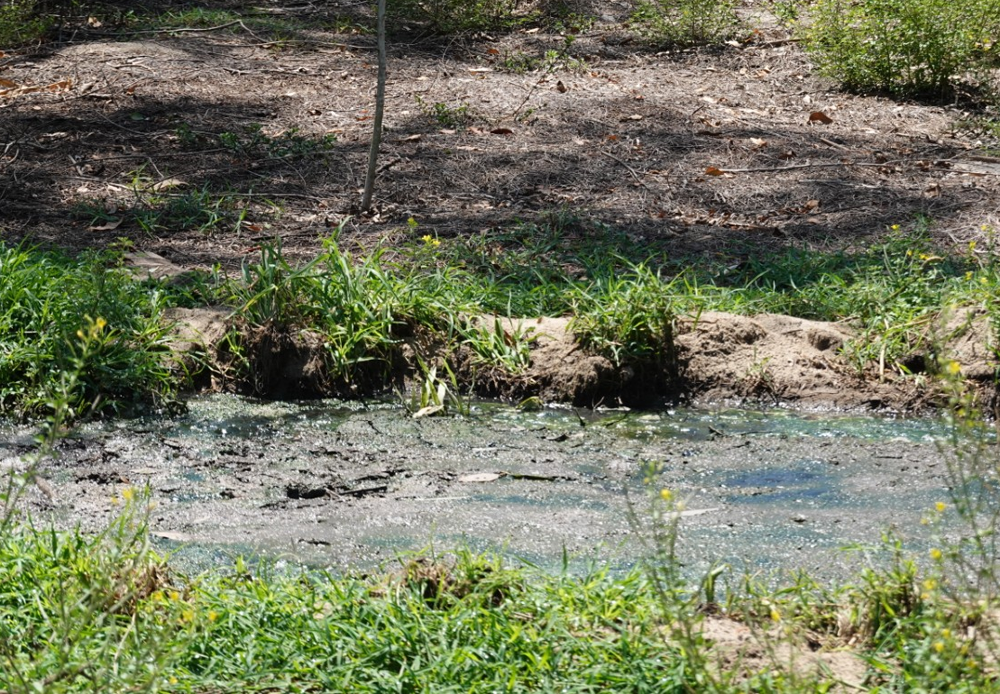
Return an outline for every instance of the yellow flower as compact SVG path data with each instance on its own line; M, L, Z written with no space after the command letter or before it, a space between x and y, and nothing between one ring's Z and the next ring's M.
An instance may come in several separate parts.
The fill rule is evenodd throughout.
M663 488L660 492L661 499L664 501L669 502L673 497L672 491L666 488Z
M898 224L894 224L890 227L892 231L897 231L900 229L900 225Z
M946 639L950 639L951 637L951 633L949 629L946 628L942 630L942 637Z
M135 492L133 487L126 487L122 492L122 497L126 502L130 502L133 500Z
M174 590L169 593L170 600L175 601L181 600L180 599L180 594L178 591Z
M425 235L421 237L421 239L425 244L429 244L432 242L433 238L430 234L425 234Z
M974 251L976 247L977 243L974 239L968 243L969 252L970 251Z
M178 683L178 679L174 676L171 676L168 681L169 681L169 684L174 685Z
M935 508L937 512L941 513L945 511L947 507L947 504L943 502L939 501L935 503Z
M934 650L939 653L941 653L944 649L944 643L940 641L936 641L933 645Z
M194 611L191 609L184 609L181 614L181 621L187 623L194 621Z
M961 365L957 361L951 360L947 366L947 370L950 375L958 375L961 370ZM943 510L942 508L938 510Z
M777 609L772 607L770 613L770 617L772 621L777 622L781 620L781 614Z
M942 558L942 554L941 550L937 548L930 549L930 555L933 560L937 561Z
M923 586L927 592L932 591L936 588L937 584L935 579L929 578L923 582Z
M106 320L101 317L98 317L95 323L95 325L98 331L102 330L107 324Z
M965 279L967 280L971 280L973 276L973 272L971 271L967 271L965 274Z
M207 617L210 622L213 622L217 620L218 614L214 611L210 611L207 613Z

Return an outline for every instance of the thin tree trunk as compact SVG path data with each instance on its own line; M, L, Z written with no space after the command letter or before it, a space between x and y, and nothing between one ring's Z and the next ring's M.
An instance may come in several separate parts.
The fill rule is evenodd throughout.
M362 212L368 212L371 208L372 199L376 174L377 161L382 131L382 125L385 95L386 69L385 24L386 0L378 0L377 11L378 71L375 112L372 138L369 156L368 168L361 208Z

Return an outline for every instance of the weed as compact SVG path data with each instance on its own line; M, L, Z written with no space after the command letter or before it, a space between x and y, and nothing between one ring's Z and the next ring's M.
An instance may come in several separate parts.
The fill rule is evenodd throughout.
M424 114L436 122L437 125L444 128L457 128L468 124L472 118L467 104L461 104L454 107L442 102L437 102L433 104L426 104L418 94L415 98L418 105Z
M330 133L319 138L302 135L297 128L291 128L274 136L266 135L261 124L249 124L240 131L235 132L229 131L218 134L218 140L220 145L234 154L257 163L260 159L285 160L301 159L306 157L325 154L333 149L337 138Z
M468 415L470 409L468 404L460 395L456 376L446 362L443 365L448 377L447 381L438 375L437 365L428 366L422 361L418 359L420 371L422 375L418 382L411 387L409 398L403 400L414 419L441 414L451 414Z
M530 366L530 355L531 345L536 339L534 327L526 326L521 322L507 324L498 316L494 318L492 327L478 325L462 330L465 343L476 354L476 360L481 366L498 367L511 374L521 374Z

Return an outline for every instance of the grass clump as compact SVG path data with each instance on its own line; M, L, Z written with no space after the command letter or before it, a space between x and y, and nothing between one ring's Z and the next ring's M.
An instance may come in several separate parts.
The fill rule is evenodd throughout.
M81 355L75 340L87 315L100 326L80 366L78 385L71 397L78 407L88 406L103 410L127 411L140 405L160 402L173 396L176 378L167 367L166 331L159 318L167 298L158 288L137 283L111 255L84 253L76 258L26 247L0 246L0 369L0 409L10 412L29 413L50 409L46 393Z
M847 88L862 91L882 91L902 96L953 98L956 94L980 88L988 82L987 72L1000 61L1000 6L993 0L964 0L960 2L945 0L862 0L855 2L840 0L820 0L811 8L811 24L806 33L806 46L823 72L843 83Z
M0 47L8 48L22 45L42 39L53 25L53 20L40 14L37 0L7 0L0 4Z

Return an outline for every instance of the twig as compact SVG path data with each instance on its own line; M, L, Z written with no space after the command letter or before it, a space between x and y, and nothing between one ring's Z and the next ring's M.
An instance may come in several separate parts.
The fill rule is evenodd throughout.
M637 172L621 159L603 150L599 150L601 153L615 161L625 168L630 173L640 186L651 192L652 192L649 188L641 179Z
M869 162L820 162L777 167L759 167L736 169L717 169L722 173L745 173L768 172L777 172L811 168L830 168L855 166L860 167L876 167L890 166L899 163L903 163L903 160L879 163Z
M146 30L127 32L130 34L159 34L182 33L202 33L215 31L227 28L236 25L241 25L245 29L242 20L238 19L227 23L211 27L201 28L180 28L166 29Z

